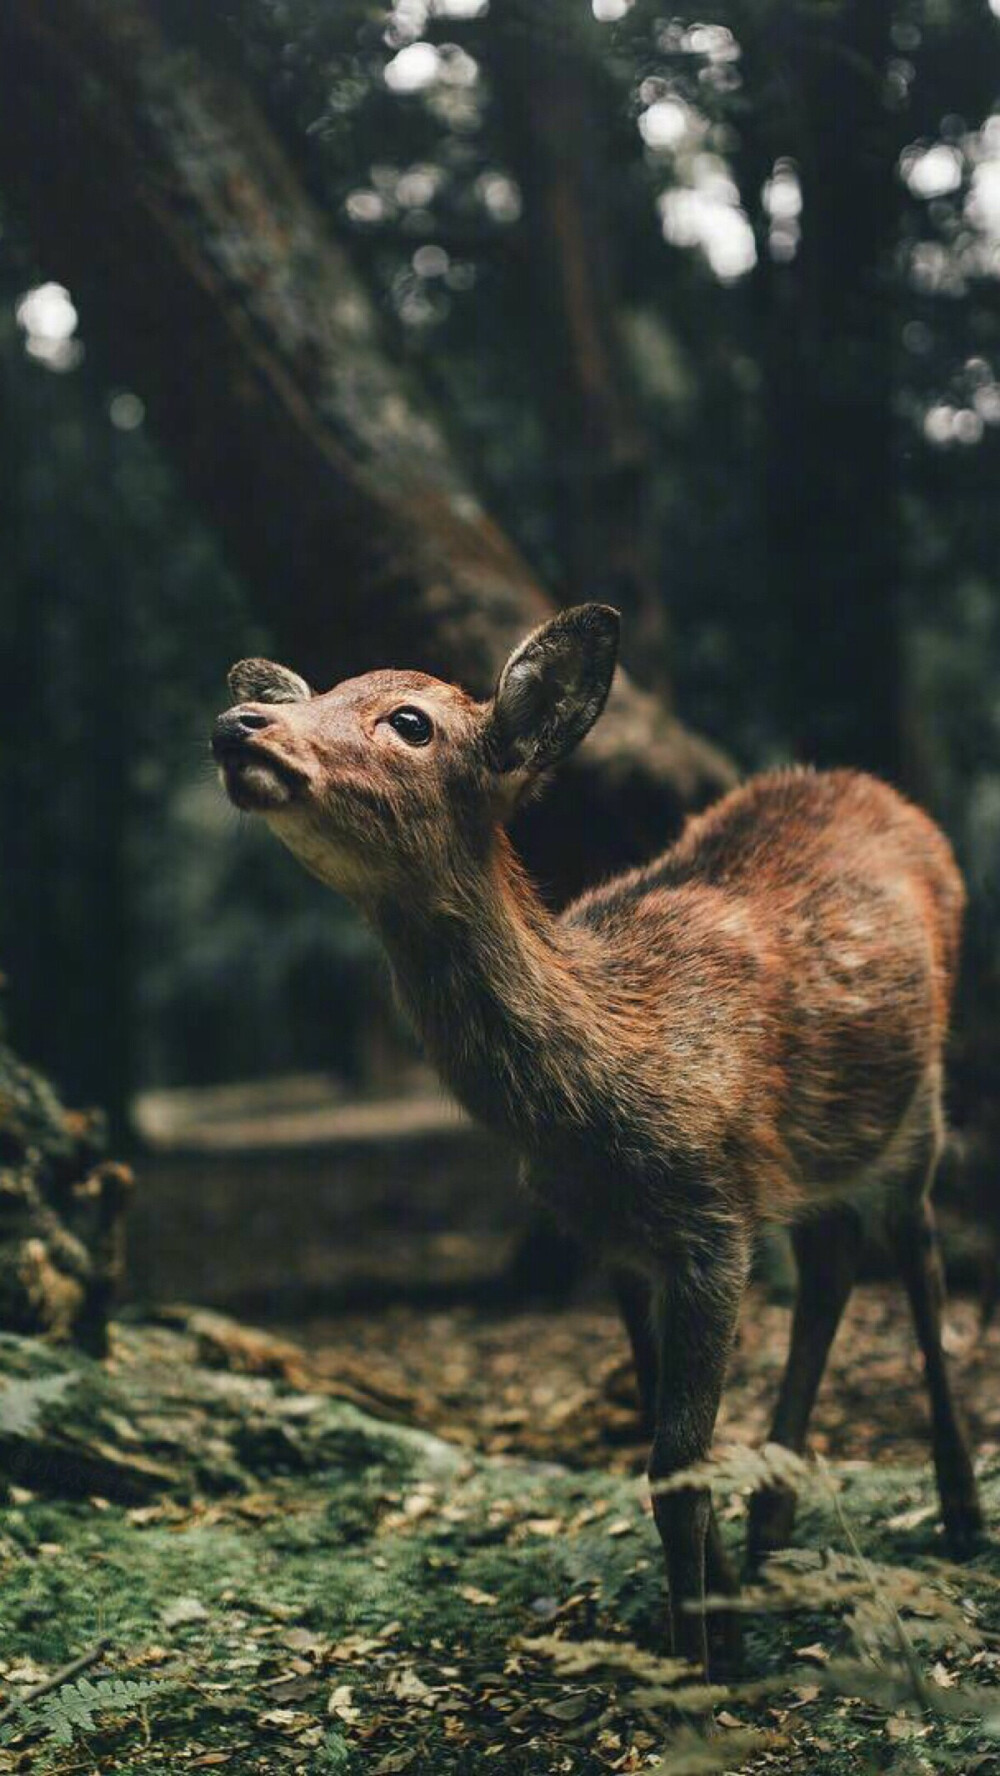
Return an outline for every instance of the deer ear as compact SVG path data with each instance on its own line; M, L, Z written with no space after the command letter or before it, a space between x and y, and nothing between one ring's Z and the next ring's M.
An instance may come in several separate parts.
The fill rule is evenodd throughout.
M305 680L290 670L274 662L258 658L240 660L230 670L227 676L228 687L234 703L257 702L276 704L311 700L313 693Z
M609 606L593 603L567 609L534 631L512 654L501 672L487 720L487 742L493 768L502 773L520 770L535 774L559 763L582 740L599 716L608 696L617 659L620 621L618 612Z

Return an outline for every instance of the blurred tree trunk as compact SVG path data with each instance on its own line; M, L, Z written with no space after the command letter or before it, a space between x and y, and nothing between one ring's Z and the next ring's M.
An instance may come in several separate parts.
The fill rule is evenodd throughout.
M835 8L774 5L749 50L759 94L752 171L744 170L748 200L754 202L779 155L793 159L802 191L801 242L793 258L774 260L762 229L761 295L765 343L766 454L765 497L770 576L775 600L776 644L783 652L784 725L801 757L820 765L853 764L899 778L902 746L900 600L901 554L893 405L894 306L890 292L897 224L897 157L902 126L886 106L885 79L891 49L889 0L847 0Z
M76 1101L100 1102L118 1138L127 1126L127 1097L133 1081L131 1044L132 966L127 841L131 812L128 594L116 579L100 524L91 526L84 558L77 566L72 606L56 608L48 537L43 534L38 501L49 467L44 407L25 400L24 379L38 375L25 361L19 375L8 362L0 372L6 541L23 568L5 587L0 639L7 670L7 693L0 708L0 811L4 836L3 928L12 968L8 1007L20 1048L56 1076ZM99 459L89 464L97 485L110 479L110 464Z
M365 291L245 87L166 31L153 0L9 0L0 14L0 180L20 200L49 274L64 278L79 299L86 336L99 339L118 376L132 381L187 482L223 535L280 649L318 682L376 665L405 663L457 678L485 694L508 647L552 608L523 559L485 513L439 426L385 349ZM729 763L620 674L607 715L580 754L562 819L530 818L522 837L536 871L558 896L663 845L687 810L709 800L733 779Z
M561 0L512 0L488 13L485 38L495 100L500 110L508 154L523 196L528 295L532 316L532 357L537 370L556 497L557 529L568 599L603 598L619 605L628 620L624 638L625 659L640 681L665 696L669 685L666 624L651 496L652 454L620 325L618 234L609 184L615 172L611 122L622 101L607 64L607 38L589 10Z

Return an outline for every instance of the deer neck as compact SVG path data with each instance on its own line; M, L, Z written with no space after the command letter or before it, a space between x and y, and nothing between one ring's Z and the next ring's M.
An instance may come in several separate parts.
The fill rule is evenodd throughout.
M572 947L528 880L504 833L496 834L488 859L465 871L450 893L431 904L419 898L379 905L370 916L388 954L402 1005L422 1038L431 1059L464 1106L482 1120L530 1143L555 1127L587 1126L595 1100L595 1030L600 1028L599 959L591 955L586 934L574 934Z

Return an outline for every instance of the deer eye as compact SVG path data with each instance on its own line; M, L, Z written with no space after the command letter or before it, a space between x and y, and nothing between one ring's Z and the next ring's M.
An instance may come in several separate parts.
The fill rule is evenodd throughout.
M388 718L389 724L398 735L411 746L425 746L430 740L433 733L432 723L427 715L420 709L410 706L404 706L394 711Z

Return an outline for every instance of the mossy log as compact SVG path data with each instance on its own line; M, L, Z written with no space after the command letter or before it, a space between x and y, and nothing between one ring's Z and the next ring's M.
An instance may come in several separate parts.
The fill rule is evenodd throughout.
M20 1062L6 1043L0 1040L0 1330L72 1341L97 1356L106 1351L108 1312L122 1273L124 1217L134 1184L129 1168L102 1158L106 1136L100 1113L67 1111L46 1079Z

